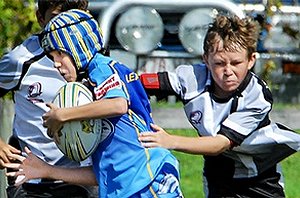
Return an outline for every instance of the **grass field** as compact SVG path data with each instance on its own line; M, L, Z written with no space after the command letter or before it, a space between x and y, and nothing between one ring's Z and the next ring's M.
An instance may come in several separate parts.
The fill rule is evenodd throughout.
M203 161L202 156L185 154L183 153L173 151L174 155L176 156L180 163L181 179L181 187L186 198L203 198L204 196L202 185L202 173ZM300 152L295 154L282 161L282 165L284 177L286 197L289 198L300 198L300 190L299 186L300 180L300 167L299 169L300 161ZM180 135L191 136L195 136L196 132L192 129L185 129L181 130L169 129L168 132ZM300 130L297 131L300 132Z

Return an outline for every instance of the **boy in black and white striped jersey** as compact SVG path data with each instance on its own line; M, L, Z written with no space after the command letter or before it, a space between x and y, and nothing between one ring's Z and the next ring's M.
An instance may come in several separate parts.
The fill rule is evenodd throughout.
M146 133L140 134L140 140L146 148L159 146L187 153L204 155L204 186L207 197L284 197L284 191L279 182L281 175L277 170L277 166L280 161L294 153L300 149L300 136L281 124L271 122L269 116L273 102L272 95L267 85L251 71L255 63L258 34L258 24L250 18L241 19L235 16L218 16L209 27L204 42L204 52L203 59L205 64L183 65L177 67L175 73L167 72L162 72L154 74L141 74L141 80L149 94L157 95L169 93L177 96L183 102L186 115L190 122L198 132L199 137L187 137L170 135L157 125L153 125L153 129L158 133Z

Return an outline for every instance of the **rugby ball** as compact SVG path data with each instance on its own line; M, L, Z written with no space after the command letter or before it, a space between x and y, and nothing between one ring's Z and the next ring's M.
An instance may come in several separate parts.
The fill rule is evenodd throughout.
M101 139L102 123L101 119L91 119L93 120L71 121L65 123L59 134L59 144L57 141L56 143L59 149L69 158L75 161L79 162L84 160L90 156L95 150L100 142ZM61 108L65 108L78 106L93 102L93 96L90 90L84 85L80 83L76 82L70 82L60 88L53 101L54 104Z

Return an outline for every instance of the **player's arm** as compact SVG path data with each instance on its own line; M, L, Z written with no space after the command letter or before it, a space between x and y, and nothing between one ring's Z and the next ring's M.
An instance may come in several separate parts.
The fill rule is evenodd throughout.
M127 100L123 98L119 97L119 98L104 99L98 100L88 104L70 108L58 108L53 105L55 104L48 104L48 105L51 109L52 110L44 114L43 118L46 119L49 117L53 117L62 122L78 120L104 118L113 117L121 115L127 112L128 106Z
M24 148L28 156L24 157L19 155L14 155L14 159L18 160L22 163L6 163L5 166L7 168L11 168L15 170L14 172L10 172L5 175L10 176L15 176L22 179L17 179L15 186L16 185L20 185L25 182L31 179L45 178L57 180L61 180L65 182L74 184L91 185L97 185L97 182L91 166L87 167L73 168L69 168L50 165L40 159L30 152L28 148Z
M98 100L88 104L70 108L59 108L52 104L47 104L50 108L50 110L42 116L44 121L43 125L48 128L48 135L58 140L58 133L64 123L70 121L79 120L98 119L114 117L122 115L127 113L128 106L128 102L125 98L119 97L114 98L104 99Z
M152 128L156 131L155 133L151 132L140 133L139 139L142 143L142 145L148 148L155 147L164 147L164 148L192 154L211 155L217 155L232 147L232 143L226 136L222 135L216 135L215 137L211 136L201 137L188 137L173 135L168 133L160 127L156 125L152 125Z
M154 95L158 97L165 97L169 95L177 95L177 94L174 90L170 82L168 72L159 72L157 73L145 73L140 75L140 79L146 91L149 95Z

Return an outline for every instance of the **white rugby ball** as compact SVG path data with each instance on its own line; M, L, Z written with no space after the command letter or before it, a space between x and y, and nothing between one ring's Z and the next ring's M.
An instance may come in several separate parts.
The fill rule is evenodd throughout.
M58 147L65 155L71 159L79 162L84 160L90 156L95 150L100 142L101 138L102 127L102 123L101 119L96 119L92 120L71 121L64 124L59 135L59 143L56 143ZM89 103L93 101L93 96L89 89L81 83L75 82L70 82L65 85L61 87L53 101L58 107L63 108L72 107L82 105Z

